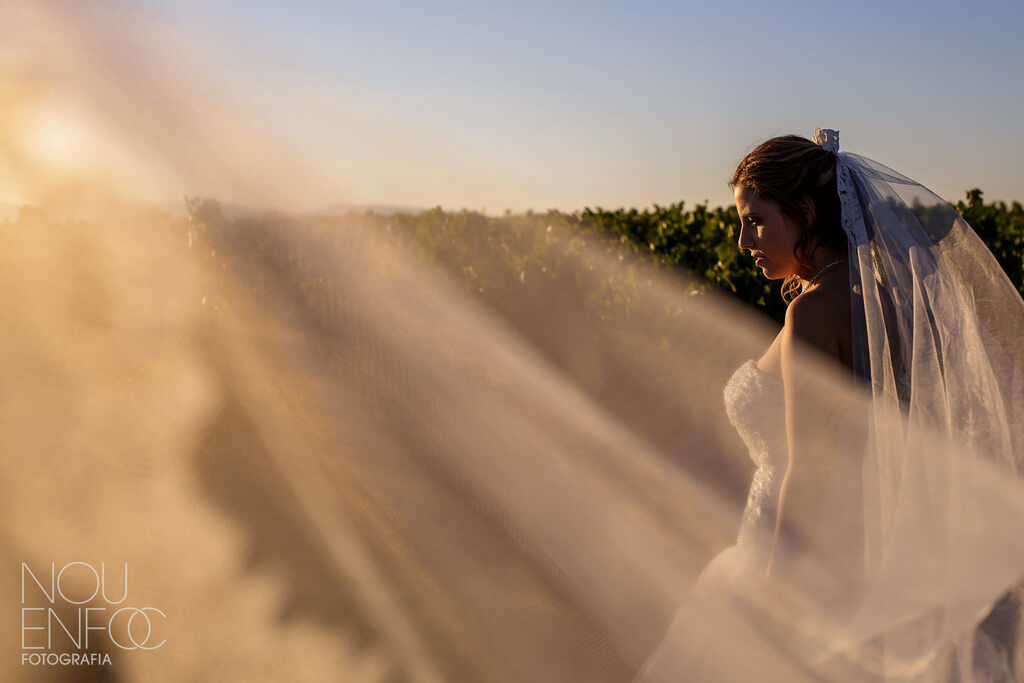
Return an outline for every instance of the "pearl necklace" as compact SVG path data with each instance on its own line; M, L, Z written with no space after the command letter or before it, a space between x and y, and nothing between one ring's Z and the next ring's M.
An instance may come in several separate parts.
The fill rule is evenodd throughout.
M817 271L814 275L801 290L801 292L806 291L810 286L814 284L823 273L830 268L835 265L846 260L844 257L833 261L827 264Z

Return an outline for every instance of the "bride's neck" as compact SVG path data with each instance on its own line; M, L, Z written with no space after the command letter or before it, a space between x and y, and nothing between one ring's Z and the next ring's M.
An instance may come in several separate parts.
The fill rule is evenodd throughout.
M844 253L840 253L834 250L822 247L816 250L814 254L808 261L809 265L805 266L798 275L805 287L822 269L838 260L845 260L848 256ZM834 266L828 270L834 270Z

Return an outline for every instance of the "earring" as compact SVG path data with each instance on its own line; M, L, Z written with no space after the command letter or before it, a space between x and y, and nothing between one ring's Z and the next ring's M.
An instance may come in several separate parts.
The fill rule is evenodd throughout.
M784 281L781 294L783 300L787 305L801 293L801 286L799 278L790 276Z

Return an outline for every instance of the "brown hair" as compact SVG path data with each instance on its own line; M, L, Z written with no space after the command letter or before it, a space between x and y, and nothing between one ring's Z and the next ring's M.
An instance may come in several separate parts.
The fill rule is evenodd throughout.
M810 140L797 135L786 135L769 139L747 154L737 167L729 188L742 187L752 189L760 198L775 202L786 216L796 221L801 228L794 250L794 256L802 265L810 265L807 260L817 248L824 247L843 254L847 254L847 241L841 226L841 207L838 195L836 176L836 156ZM797 275L789 275L783 283L783 299L788 304L798 294ZM814 204L815 214L814 222L809 224L796 202L807 195ZM816 246L807 253L807 248L812 242Z

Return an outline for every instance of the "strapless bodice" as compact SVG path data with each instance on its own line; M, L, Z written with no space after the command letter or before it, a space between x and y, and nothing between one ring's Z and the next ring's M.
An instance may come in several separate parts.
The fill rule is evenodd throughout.
M750 489L738 540L739 545L754 541L756 536L764 540L764 534L773 535L779 489L788 458L785 424L784 392L780 381L757 367L755 360L751 359L737 369L726 384L724 390L724 399L727 415L747 447L751 458L757 466Z
M784 394L781 382L773 376L759 369L752 358L739 367L725 385L724 399L727 415L748 448L751 457L758 467L783 465L786 459L785 436Z

